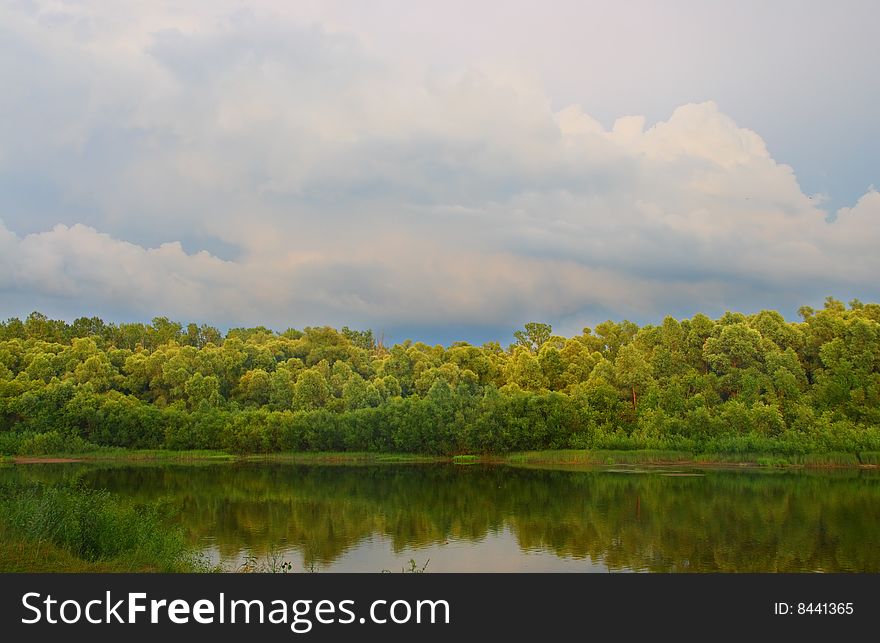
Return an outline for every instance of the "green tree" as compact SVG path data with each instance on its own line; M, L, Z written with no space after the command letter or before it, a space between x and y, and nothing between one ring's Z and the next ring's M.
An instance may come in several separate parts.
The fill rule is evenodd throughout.
M187 381L185 385L185 391L187 398L187 404L190 409L198 409L203 410L220 406L222 402L222 398L220 394L218 379L214 375L205 376L197 372L192 375Z
M513 332L518 345L533 353L537 353L544 344L552 336L552 327L548 324L533 322L529 322L524 325L524 330L520 330Z
M296 407L303 410L312 410L322 408L326 405L330 395L330 389L324 376L317 369L309 369L302 372L299 376L295 385L294 396L294 402Z
M614 362L614 376L616 381L627 390L632 402L632 409L637 409L638 396L653 381L652 374L652 367L644 354L634 344L626 344L620 348Z

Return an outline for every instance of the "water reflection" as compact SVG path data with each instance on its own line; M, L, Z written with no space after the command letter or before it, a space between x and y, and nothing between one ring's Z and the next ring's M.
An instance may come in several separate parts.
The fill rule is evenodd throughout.
M880 571L880 477L874 472L796 472L702 471L703 476L671 476L660 470L630 473L601 470L539 470L495 466L412 465L392 466L307 466L272 464L220 464L193 466L140 466L32 465L3 469L0 475L56 480L78 476L89 486L102 487L142 502L163 498L180 509L179 520L210 556L232 568L250 551L261 558L274 551L294 563L294 568L339 571L397 571L410 557L421 563L430 558L429 571Z

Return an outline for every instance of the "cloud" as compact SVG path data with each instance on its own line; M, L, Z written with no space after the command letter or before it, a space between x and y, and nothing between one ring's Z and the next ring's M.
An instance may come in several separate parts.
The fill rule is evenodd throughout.
M0 53L0 81L7 90L0 102L0 285L6 314L24 314L37 307L70 317L104 311L121 318L148 318L156 313L223 324L264 323L280 327L327 323L393 328L445 325L509 328L529 319L553 320L572 332L602 316L656 319L662 314L771 306L789 311L830 294L877 298L880 197L875 190L830 217L817 199L803 193L792 168L773 159L760 134L740 126L713 102L684 104L659 123L637 115L621 116L607 129L577 104L555 110L539 79L519 71L484 65L445 71L379 55L355 34L274 11L236 11L220 4L187 13L148 3L128 15L110 5L46 4L35 13L0 8Z

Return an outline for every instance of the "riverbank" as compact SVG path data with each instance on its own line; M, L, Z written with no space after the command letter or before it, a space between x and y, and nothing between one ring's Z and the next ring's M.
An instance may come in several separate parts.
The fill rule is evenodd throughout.
M6 535L0 529L0 573L149 573L169 571L154 561L88 561L50 542L32 540ZM200 569L181 567L173 571L201 571Z
M174 525L168 507L160 503L142 504L129 501L105 490L88 488L75 483L48 485L42 482L7 481L0 485L0 572L181 572L208 571L208 567L198 553L189 544L183 529Z
M232 461L240 459L236 456L222 451L208 450L138 450L107 448L95 451L79 452L64 452L36 455L4 456L0 463L27 464L84 462L173 462L177 461L196 462L215 462Z
M853 453L819 453L788 455L765 453L694 453L683 451L651 450L618 451L604 450L589 451L579 450L559 450L555 451L536 451L510 454L502 457L499 461L509 464L539 465L543 464L602 465L636 464L643 465L689 465L755 467L846 468L877 468L880 463L880 456L877 452Z
M450 457L427 455L394 453L342 452L283 452L267 454L233 454L221 451L185 451L107 449L93 452L71 453L60 453L32 456L2 456L0 463L13 464L40 464L90 462L110 462L163 463L184 462L188 463L231 462L272 462L302 464L367 464L440 463L450 461Z
M17 465L80 462L267 462L301 464L423 464L428 463L534 465L615 465L628 464L651 465L689 465L755 467L851 468L880 468L880 452L844 453L836 452L787 455L768 453L698 453L670 450L554 450L532 451L493 455L462 454L451 456L442 456L396 453L344 452L285 452L266 454L237 455L221 451L178 451L109 449L94 452L5 457L1 462Z

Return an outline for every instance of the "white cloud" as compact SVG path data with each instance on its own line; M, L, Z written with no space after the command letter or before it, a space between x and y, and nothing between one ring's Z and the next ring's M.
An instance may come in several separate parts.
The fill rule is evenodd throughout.
M666 120L651 124L642 116L621 116L609 130L577 104L557 111L535 76L488 65L443 71L379 55L352 32L288 16L282 6L270 14L235 11L213 3L182 11L149 2L138 9L61 3L37 14L0 10L0 58L0 135L0 254L0 285L10 314L22 314L44 302L68 317L105 310L138 318L159 314L225 323L397 325L466 324L505 327L529 319L565 320L573 329L601 315L653 318L664 313L771 305L789 309L831 294L878 297L880 198L873 190L830 222L818 200L803 194L792 168L773 159L759 133L740 127L713 102L682 105Z

